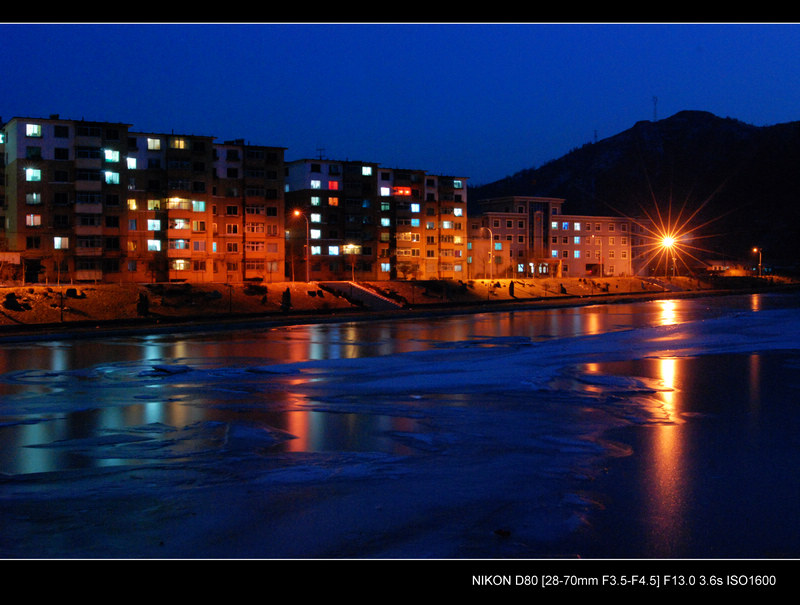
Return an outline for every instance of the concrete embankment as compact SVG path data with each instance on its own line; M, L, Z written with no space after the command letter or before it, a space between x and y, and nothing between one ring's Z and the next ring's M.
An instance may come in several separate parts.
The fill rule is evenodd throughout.
M669 297L677 298L719 295L761 291L782 291L800 286L792 280L702 281L692 278L676 278L666 281L636 278L608 278L601 280L551 278L530 280L412 281L358 282L358 296L351 295L354 284L287 282L264 284L164 284L32 285L0 288L0 340L87 336L135 332L148 333L278 326L283 325L397 318L431 317L440 315L631 302ZM371 306L369 292L373 292L376 303Z

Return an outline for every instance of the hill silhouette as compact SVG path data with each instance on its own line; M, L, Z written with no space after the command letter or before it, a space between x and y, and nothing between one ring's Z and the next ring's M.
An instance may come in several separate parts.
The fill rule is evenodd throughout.
M783 267L798 265L797 245L800 240L800 121L764 127L753 126L731 118L721 118L704 111L683 111L660 121L641 121L626 131L594 143L589 143L537 168L526 169L504 179L469 190L470 210L477 213L479 200L510 195L557 197L565 199L564 212L572 214L619 215L683 223L692 233L692 243L699 257L752 258L752 247L757 246L764 250L764 262Z

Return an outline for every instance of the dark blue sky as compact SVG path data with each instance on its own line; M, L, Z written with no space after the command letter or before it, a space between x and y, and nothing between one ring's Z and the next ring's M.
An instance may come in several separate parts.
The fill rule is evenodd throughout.
M321 147L328 158L374 161L389 167L418 168L434 173L469 177L471 184L484 184L533 166L538 166L592 140L610 137L642 120L662 119L684 109L703 110L759 126L800 120L800 26L792 24L409 24L73 24L0 24L3 53L3 76L0 80L0 117L46 116L56 112L63 117L133 123L134 129L217 136L219 140L243 138L252 143L287 147L287 160L317 156Z

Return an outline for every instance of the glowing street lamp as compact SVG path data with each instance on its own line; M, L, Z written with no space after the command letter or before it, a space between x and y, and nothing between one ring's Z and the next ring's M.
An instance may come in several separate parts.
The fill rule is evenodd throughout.
M487 227L482 227L482 229L486 229L489 233L490 238L489 249L490 278L490 280L493 279L493 245L494 247L493 234L491 228Z
M309 259L310 237L310 226L309 221L305 214L299 210L294 210L294 216L301 216L305 219L306 223L306 238L305 255L306 283L310 282L309 271Z
M758 266L758 277L760 278L762 275L762 249L758 247L754 247L752 251L755 253L757 252L759 257Z
M668 235L663 237L661 241L661 245L667 255L672 259L673 267L673 278L675 275L676 268L675 261L674 248L676 244L676 239L673 237ZM668 264L665 268L665 277L669 276L668 275Z

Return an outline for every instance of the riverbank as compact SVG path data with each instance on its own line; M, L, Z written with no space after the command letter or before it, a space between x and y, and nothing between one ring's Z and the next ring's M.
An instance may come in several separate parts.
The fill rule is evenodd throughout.
M221 328L252 323L263 326L401 317L412 317L531 308L547 308L650 300L668 297L689 297L783 290L800 287L798 281L776 278L768 280L737 278L705 280L680 276L666 280L618 277L605 279L561 278L518 280L424 281L346 282L332 283L278 282L266 284L117 284L8 286L0 288L0 340L51 336L58 334L78 336L98 332L142 330L151 332ZM357 288L363 296L353 297L353 288ZM382 305L370 305L370 296Z

